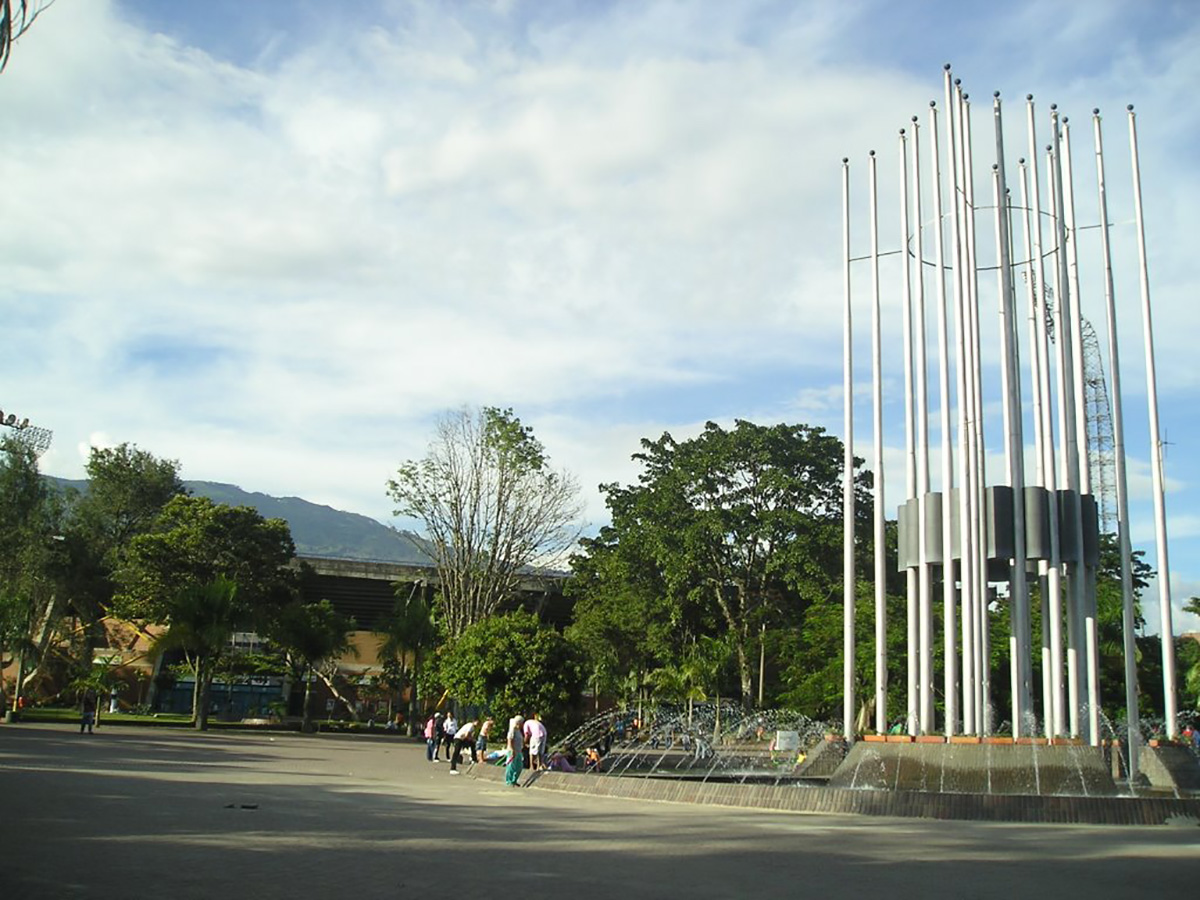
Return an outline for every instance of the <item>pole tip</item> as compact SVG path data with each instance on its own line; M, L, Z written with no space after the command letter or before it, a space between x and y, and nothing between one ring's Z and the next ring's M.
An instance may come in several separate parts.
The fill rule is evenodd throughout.
M869 157L874 158L875 156L875 151L870 149L869 153Z
M1052 103L1051 105L1050 103L1050 110L1052 111L1056 111L1058 107L1056 103Z
M948 72L952 69L951 63L948 62L944 64L944 70Z
M1001 95L1001 91L997 90L993 93L994 98L995 98L999 99Z
M1053 152L1053 145L1051 144L1047 144L1046 146L1046 150L1049 154Z
M1026 97L1027 101L1031 101L1034 99L1032 93L1028 93Z
M843 157L842 161L844 165L849 163L849 161L848 157Z
M962 96L964 101L970 100L969 99L969 94L965 92L964 91Z
M1062 119L1063 124L1065 125L1069 123L1069 117L1065 115L1064 115Z
M1127 111L1132 112L1134 111L1134 105L1132 104L1128 104L1127 107Z
M932 108L936 108L937 104L935 100L930 100L928 105Z
M1025 164L1025 158L1024 157L1020 158L1019 158L1018 162L1021 166Z
M992 171L996 173L999 169L999 168L998 164L993 164L992 167Z
M918 117L914 115L911 120L915 125L918 121Z
M901 128L900 130L899 128L899 134L903 136L904 135L906 134L906 130L905 128Z
M957 86L961 86L961 78L955 78L953 83Z

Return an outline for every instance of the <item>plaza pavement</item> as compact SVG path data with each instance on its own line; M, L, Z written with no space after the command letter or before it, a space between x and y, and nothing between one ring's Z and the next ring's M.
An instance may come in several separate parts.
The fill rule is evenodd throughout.
M90 897L123 898L437 898L517 897L623 900L646 898L781 898L884 893L890 897L1014 898L1027 894L1059 898L1194 896L1200 885L1200 827L1048 826L783 813L631 801L519 788L448 773L447 763L427 764L423 745L398 737L193 732L110 726L83 737L71 725L0 725L0 900Z

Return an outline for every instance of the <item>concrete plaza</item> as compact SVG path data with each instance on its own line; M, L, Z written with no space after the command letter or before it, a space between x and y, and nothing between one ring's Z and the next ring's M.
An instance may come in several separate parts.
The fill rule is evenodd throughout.
M1040 896L1102 898L1193 895L1200 886L1200 827L1048 826L765 812L589 797L535 789L513 789L489 780L449 776L447 763L427 764L423 746L402 738L206 733L111 726L83 736L69 725L0 725L0 899L99 897L131 898L330 898L516 896L579 898L724 898L883 893L895 897L1009 898L1035 892Z

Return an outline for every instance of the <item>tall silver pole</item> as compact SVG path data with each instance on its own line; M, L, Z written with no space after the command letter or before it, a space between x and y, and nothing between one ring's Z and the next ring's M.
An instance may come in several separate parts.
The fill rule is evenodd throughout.
M1072 157L1068 117L1062 118L1062 161L1065 225L1069 236L1067 247L1068 282L1071 301L1071 328L1077 445L1077 465L1080 498L1092 493L1090 473L1086 386L1084 365L1082 293L1080 287L1078 256L1078 232L1075 213ZM1100 712L1098 654L1094 585L1096 576L1095 567L1088 564L1084 544L1083 523L1081 514L1077 525L1081 551L1077 571L1077 617L1083 640L1081 663L1081 702L1087 715L1086 736L1090 744L1098 747L1100 738Z
M932 182L934 215L937 224L935 255L937 274L936 290L939 364L940 419L942 511L943 611L945 734L949 737L956 733L958 717L956 698L957 684L956 614L955 568L952 554L953 542L952 493L954 485L950 422L949 355L949 331L946 286L944 216L941 181L938 118L936 104L930 103L930 119Z
M1129 127L1138 249L1150 434L1152 458L1152 479L1155 509L1155 523L1158 568L1157 579L1160 604L1160 620L1164 691L1164 716L1167 735L1172 740L1178 736L1175 656L1173 642L1173 630L1165 505L1165 481L1163 469L1163 447L1160 436L1157 385L1142 196L1135 113L1132 104L1127 108Z
M962 662L961 677L963 734L976 734L974 714L974 650L971 609L975 581L973 561L971 505L971 481L969 471L969 417L970 398L967 379L966 314L967 299L965 253L963 242L963 193L960 181L960 155L959 136L961 129L956 127L957 93L952 87L952 75L947 67L945 74L946 122L953 214L951 220L955 271L954 286L957 410L958 479L962 622Z
M1030 656L1031 619L1026 571L1024 444L1018 334L1014 305L1008 194L1005 172L1002 108L999 92L995 93L993 109L997 164L995 168L995 195L1002 348L1002 372L1004 388L1006 463L1009 483L1013 491L1014 557L1010 572L1010 601L1012 605L1012 624L1010 640L1010 665L1012 672L1012 723L1014 739L1024 736L1029 732L1028 721L1032 705L1032 670Z
M855 522L853 423L852 304L850 266L850 199L848 159L843 159L843 186L844 326L844 432L843 487L844 539L843 556L843 594L844 614L843 655L844 659L843 686L843 731L846 741L853 741L855 696L854 673L855 651L855 602L856 580L854 556Z
M1081 704L1079 651L1082 637L1080 610L1082 603L1082 519L1079 498L1079 438L1075 425L1076 398L1073 375L1074 367L1071 336L1074 299L1071 294L1067 258L1068 233L1066 227L1061 132L1061 121L1056 105L1051 104L1052 140L1049 165L1055 216L1057 248L1056 252L1057 328L1059 407L1063 438L1062 465L1065 477L1067 507L1070 512L1066 526L1074 530L1074 543L1078 557L1069 566L1067 619L1068 629L1068 653L1067 662L1070 732L1073 737L1082 733L1080 719Z
M1030 150L1032 210L1034 254L1037 279L1036 310L1041 383L1038 388L1042 396L1044 454L1043 467L1044 485L1049 493L1049 528L1051 557L1047 571L1046 599L1043 629L1048 631L1051 708L1045 712L1048 736L1062 736L1066 729L1063 675L1061 557L1058 527L1057 481L1054 454L1054 436L1049 371L1048 326L1045 304L1046 298L1040 196L1033 98L1030 94L1027 98L1027 121Z
M868 166L870 190L870 233L872 280L872 384L874 480L873 525L875 626L875 710L876 732L882 734L887 732L887 647L886 569L883 428L881 307L879 266L877 184L877 161L874 151L870 151Z
M916 438L914 426L914 410L916 399L914 395L913 349L910 238L908 183L908 152L906 131L901 129L899 135L900 226L902 269L901 283L902 299L902 337L905 399L906 487L905 497L910 501L916 499ZM906 676L907 711L906 732L911 735L917 734L919 719L918 684L918 670L920 655L918 617L919 567L925 565L920 559L918 566L909 565L905 567L906 585Z
M969 468L971 484L970 500L974 575L974 589L971 607L974 648L974 701L977 732L985 735L991 732L987 699L990 692L988 664L989 646L986 624L987 578L987 553L984 523L985 509L984 483L986 479L979 313L979 304L972 132L969 97L964 91L960 102L962 128L964 208L965 218L967 341L969 366L967 374L971 404L969 414Z
M1043 346L1040 337L1043 329L1038 326L1042 308L1037 298L1040 288L1039 268L1036 264L1033 246L1033 216L1037 214L1031 207L1028 166L1023 158L1019 159L1021 203L1024 213L1024 250L1030 353L1030 380L1033 403L1033 414L1035 449L1035 486L1046 488L1045 464L1046 454L1046 440L1043 433L1043 396L1042 392ZM1044 734L1048 737L1052 732L1053 686L1050 650L1048 600L1049 560L1039 558L1037 568L1042 626L1040 648L1043 724Z
M1118 515L1118 536L1121 561L1122 618L1126 711L1128 727L1129 778L1131 784L1136 782L1139 769L1140 726L1137 693L1134 592L1132 582L1128 496L1118 335L1110 240L1100 112L1097 108L1092 113L1101 227L1101 246L1105 275L1105 291L1109 370L1112 387L1111 402L1114 439L1114 457Z
M912 173L914 210L916 223L915 236L916 277L915 306L916 346L916 388L918 400L917 421L917 488L919 517L919 596L920 694L919 717L921 734L928 733L934 728L933 679L933 636L931 580L926 523L928 517L927 498L930 488L929 442L928 429L929 407L926 331L922 197L920 171L920 139L918 117L912 117Z

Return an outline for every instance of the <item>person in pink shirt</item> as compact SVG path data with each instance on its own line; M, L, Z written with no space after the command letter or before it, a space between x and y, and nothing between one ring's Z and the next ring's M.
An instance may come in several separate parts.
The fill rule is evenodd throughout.
M542 768L543 756L547 738L547 731L540 719L540 715L536 715L525 721L524 734L529 747L530 761L530 771L536 771Z

